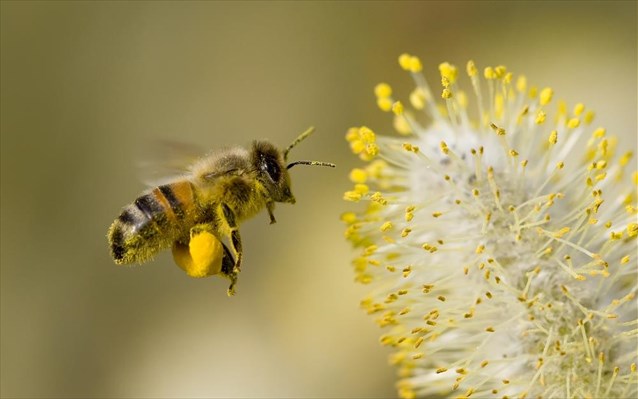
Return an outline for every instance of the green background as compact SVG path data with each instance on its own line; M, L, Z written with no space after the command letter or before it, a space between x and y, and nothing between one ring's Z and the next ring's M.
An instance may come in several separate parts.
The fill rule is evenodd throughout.
M394 395L394 370L386 364L389 351L378 344L379 330L357 305L367 289L352 283L351 256L338 216L348 205L341 200L349 170L358 163L342 137L349 126L367 125L379 133L391 133L391 118L377 109L372 89L380 81L390 82L404 101L412 83L395 61L402 51L420 56L433 87L438 87L437 64L447 60L462 68L470 57L480 66L506 64L512 71L525 73L530 83L554 88L556 98L583 103L597 112L596 124L621 137L621 147L636 148L636 2L468 2L236 3L214 2L1 2L1 393L3 397L256 397L385 397ZM135 165L151 141L161 138L181 140L209 148L248 143L255 138L268 138L283 147L311 124L318 132L291 153L291 159L312 159L336 162L338 169L300 167L291 170L297 204L277 206L277 224L269 226L266 212L242 225L245 258L236 298L226 298L227 281L219 279L189 280L166 253L142 268L115 267L109 256L105 231L121 209L145 188L137 179Z

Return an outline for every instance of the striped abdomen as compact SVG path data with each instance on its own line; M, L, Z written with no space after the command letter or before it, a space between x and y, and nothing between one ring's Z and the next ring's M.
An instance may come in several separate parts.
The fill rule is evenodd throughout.
M119 217L114 221L109 230L108 237L111 249L111 255L117 264L141 263L146 261L159 251L168 247L189 229L193 222L196 204L192 184L186 180L157 187L136 199L133 203L125 207Z

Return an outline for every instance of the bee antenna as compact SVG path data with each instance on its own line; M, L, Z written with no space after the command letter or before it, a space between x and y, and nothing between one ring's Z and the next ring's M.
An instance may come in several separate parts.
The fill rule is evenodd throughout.
M319 166L336 167L336 165L332 163L317 161L296 161L287 165L287 169L289 169L296 165L302 165Z
M315 128L311 126L307 130L302 133L285 149L283 153L284 160L286 162L289 151L298 144L309 136L314 132Z

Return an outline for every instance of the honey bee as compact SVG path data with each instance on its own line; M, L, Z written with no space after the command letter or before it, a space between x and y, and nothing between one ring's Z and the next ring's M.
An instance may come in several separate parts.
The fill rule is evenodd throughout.
M242 244L239 228L241 222L256 215L265 207L268 212L271 224L275 223L274 209L276 202L295 204L295 198L292 193L288 169L298 165L306 165L336 167L332 163L313 161L286 162L291 149L313 133L313 127L298 136L283 152L267 141L254 141L250 150L239 147L219 151L201 159L193 164L185 175L167 184L157 186L139 196L134 202L124 207L120 215L111 225L107 234L111 254L116 264L145 263L161 250L171 247L175 263L193 277L204 277L218 274L230 280L228 295L233 295L242 262Z

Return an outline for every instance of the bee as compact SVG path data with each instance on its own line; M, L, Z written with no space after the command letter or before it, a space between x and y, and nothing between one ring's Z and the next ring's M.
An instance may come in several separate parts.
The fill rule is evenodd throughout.
M314 161L298 161L287 163L289 151L315 131L312 127L299 135L283 152L268 141L254 141L250 149L236 147L214 153L195 162L183 176L167 184L157 186L139 196L134 202L124 207L118 218L111 224L107 235L111 255L116 264L144 263L150 260L160 251L170 247L176 264L192 277L202 277L220 275L230 280L228 295L233 295L241 267L243 254L239 226L241 222L256 215L265 207L268 212L271 224L276 223L274 212L276 202L295 204L295 198L291 191L291 183L288 170L297 165L303 165L335 167L333 163Z

